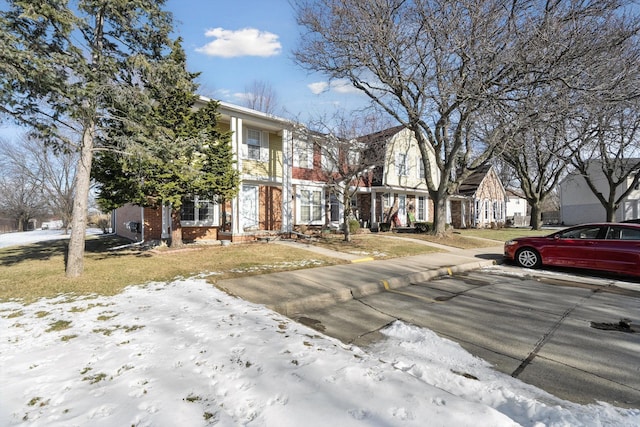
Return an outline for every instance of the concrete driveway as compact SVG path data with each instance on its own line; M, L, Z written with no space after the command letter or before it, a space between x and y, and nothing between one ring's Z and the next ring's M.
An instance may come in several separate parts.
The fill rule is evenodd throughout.
M640 408L640 284L626 288L616 286L617 281L589 280L582 277L566 275L531 277L507 276L509 267L495 267L489 270L478 270L428 281L417 282L403 288L391 289L345 301L323 308L290 314L295 319L343 341L365 346L379 338L378 330L397 319L430 329L442 336L457 342L470 352L492 363L496 369L539 387L559 397L582 404L604 401L621 407ZM620 325L621 318L630 320L630 331Z

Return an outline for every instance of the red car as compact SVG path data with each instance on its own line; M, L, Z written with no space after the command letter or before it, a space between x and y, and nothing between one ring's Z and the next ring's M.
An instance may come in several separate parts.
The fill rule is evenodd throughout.
M504 248L504 258L514 261L521 267L536 268L542 265L569 267L577 267L587 269L604 271L640 277L640 224L624 223L596 223L576 226L542 237L525 237L506 241Z

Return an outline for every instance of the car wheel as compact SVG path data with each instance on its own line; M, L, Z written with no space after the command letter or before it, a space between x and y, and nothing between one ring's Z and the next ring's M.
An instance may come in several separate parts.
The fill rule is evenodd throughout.
M521 248L516 252L515 259L516 263L520 266L526 268L538 268L541 264L541 258L539 254L536 250L529 248Z

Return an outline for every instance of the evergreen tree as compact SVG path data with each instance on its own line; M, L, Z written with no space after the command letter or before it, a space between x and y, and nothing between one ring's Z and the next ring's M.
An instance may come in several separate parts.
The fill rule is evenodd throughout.
M132 63L141 62L151 63L159 59L167 47L172 26L171 14L162 10L163 0L6 0L0 11L0 110L20 124L28 126L38 137L45 139L57 149L79 152L70 238L66 260L66 277L80 276L83 270L84 244L91 168L95 150L112 149L111 141L105 137L114 115L118 116L115 106L117 100L125 96L134 104L145 105L150 99L143 92L134 75L129 72Z
M184 199L196 196L219 202L223 202L236 194L239 180L234 168L229 133L222 133L217 128L217 103L210 101L198 109L194 108L199 96L195 94L197 87L194 81L198 74L186 71L186 58L179 38L167 57L156 63L151 64L143 62L134 64L137 68L131 75L138 75L149 97L153 100L151 108L146 111L134 111L126 116L145 119L139 122L117 119L111 128L109 139L120 142L121 150L101 153L97 156L94 177L100 184L99 202L103 208L115 208L131 202L144 206L172 206L172 225L171 246L178 246L182 244L180 209ZM130 109L139 110L139 105L129 104ZM120 110L128 107L122 104Z

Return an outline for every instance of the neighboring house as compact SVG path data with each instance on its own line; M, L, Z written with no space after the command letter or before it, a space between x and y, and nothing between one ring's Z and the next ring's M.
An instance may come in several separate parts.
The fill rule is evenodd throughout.
M559 183L560 203L560 221L566 225L571 225L584 223L605 221L606 217L605 209L591 190L582 175L578 171L573 171ZM640 218L640 186L636 185L634 189L621 203L615 215L615 221L619 221ZM607 198L609 194L609 188L607 180L602 171L599 162L593 162L588 169L591 180L599 191ZM616 189L616 196L625 192L632 184L635 176L639 171L630 174L624 183ZM638 159L627 159L634 164L638 163Z
M184 241L222 240L239 241L255 239L255 235L292 231L293 198L291 182L291 161L294 124L287 120L246 108L221 102L218 109L220 116L218 124L222 131L232 131L232 145L236 162L235 166L240 173L239 195L223 206L211 201L197 198L183 201L181 216L182 233ZM132 205L127 205L115 210L113 221L115 233L136 241L168 239L171 232L171 207L155 208L144 208ZM201 98L204 103L209 99Z
M511 225L517 227L528 226L530 218L528 216L528 203L523 195L511 189L506 189L506 222Z
M331 190L336 185L335 159L350 159L351 153L331 153L326 136L303 129L294 122L246 108L220 102L219 130L232 132L231 142L240 179L238 196L222 205L196 197L183 201L181 209L181 228L184 241L226 240L234 242L252 240L265 235L287 233L306 227L340 227L343 220L344 205ZM352 143L367 147L360 155L372 164L358 175L358 182L347 183L356 194L350 201L354 214L364 227L376 229L381 222L400 227L433 220L433 204L429 198L425 178L425 170L416 138L410 130L399 126L359 138ZM505 202L504 189L491 168L473 173L461 188L461 194L453 199L449 207L454 226L484 226L505 221ZM129 204L113 211L112 223L115 233L136 241L169 239L171 232L171 207L147 208ZM434 182L438 182L439 175L433 150L429 147Z
M298 129L293 134L291 179L292 195L294 199L292 219L294 227L306 226L319 227L330 225L339 226L342 211L338 200L328 192L327 184L331 171L331 163L326 153L327 148L322 135L316 133Z
M458 194L451 197L449 201L450 223L455 228L485 228L497 225L504 225L506 221L506 192L500 179L493 166L487 164L474 171L459 187Z
M381 223L391 223L395 226L406 226L413 222L425 222L433 219L433 205L429 200L425 177L425 171L417 141L412 131L401 126L399 126L359 138L359 142L371 145L375 151L384 146L384 157L381 161L382 166L374 167L372 174L372 179L362 185L354 202L354 206L358 211L362 223L375 229ZM439 176L434 155L431 159L433 177L437 181Z

